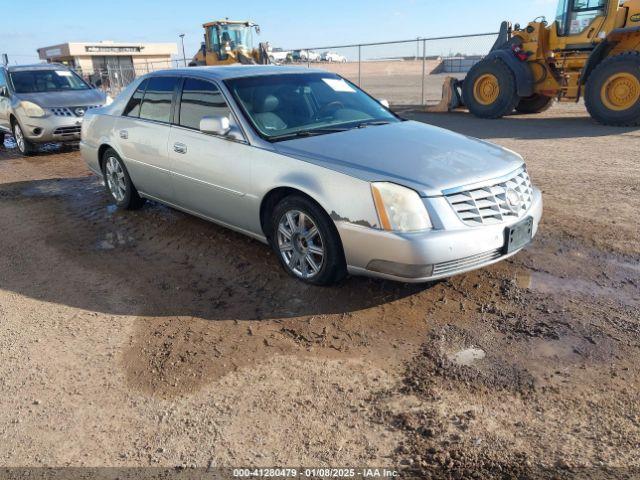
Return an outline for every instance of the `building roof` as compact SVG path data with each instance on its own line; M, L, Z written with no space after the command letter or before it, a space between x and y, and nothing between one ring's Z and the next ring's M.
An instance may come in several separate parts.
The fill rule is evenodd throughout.
M100 41L98 42L70 42L38 48L38 52L41 59L54 59L62 57L85 56L102 56L106 55L111 56L167 56L178 53L177 43L122 43L110 41Z

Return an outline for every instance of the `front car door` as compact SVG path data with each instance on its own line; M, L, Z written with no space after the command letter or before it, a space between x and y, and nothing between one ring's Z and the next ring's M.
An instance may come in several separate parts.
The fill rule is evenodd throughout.
M119 151L122 155L133 182L141 193L171 203L174 199L169 168L168 143L174 106L174 99L180 78L170 76L153 76L143 81L133 95L123 113L116 123L116 140Z
M5 130L9 131L10 129L9 119L10 103L8 86L6 73L5 73L4 69L0 68L0 91L4 91L6 95L0 95L0 130Z
M182 89L178 97L176 114L169 138L169 151L174 188L178 205L188 210L242 230L247 230L255 224L255 214L247 197L251 183L250 148L245 140L234 116L218 86L210 81L194 78L185 78ZM232 130L228 136L217 136L200 132L199 127L201 118L213 115L223 115L229 118Z

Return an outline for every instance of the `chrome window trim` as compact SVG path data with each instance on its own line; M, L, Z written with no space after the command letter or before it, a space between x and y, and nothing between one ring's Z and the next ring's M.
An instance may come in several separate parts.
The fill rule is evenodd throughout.
M240 139L235 138L227 136L213 134L205 133L197 129L187 127L176 124L171 124L171 127L174 128L191 132L198 133L204 136L216 138L243 145L250 145L246 138ZM241 130L240 133L244 136L243 132Z

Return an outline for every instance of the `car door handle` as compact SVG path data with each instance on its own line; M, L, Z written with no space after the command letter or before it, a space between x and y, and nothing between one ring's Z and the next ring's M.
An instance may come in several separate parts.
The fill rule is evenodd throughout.
M128 139L128 131L126 130L121 130L119 133L120 138L123 139Z
M185 154L187 153L187 147L185 144L181 143L175 143L173 147L176 153Z

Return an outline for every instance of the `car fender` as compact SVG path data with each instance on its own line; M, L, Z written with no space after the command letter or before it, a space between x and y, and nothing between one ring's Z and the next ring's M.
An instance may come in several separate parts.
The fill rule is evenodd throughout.
M263 152L253 164L253 170L252 174L256 187L257 198L261 204L269 193L279 188L288 188L300 191L311 198L322 207L337 226L341 223L347 223L372 228L379 228L379 222L373 199L369 182L365 181L306 162L302 160L273 152Z

